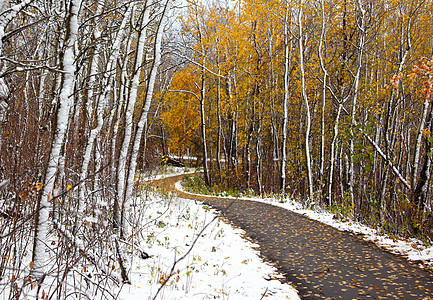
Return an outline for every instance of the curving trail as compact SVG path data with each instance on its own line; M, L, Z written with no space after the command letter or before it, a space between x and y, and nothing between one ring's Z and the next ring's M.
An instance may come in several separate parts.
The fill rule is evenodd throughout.
M389 253L349 233L339 231L329 226L276 206L259 202L192 195L176 190L175 185L184 175L154 181L153 184L176 194L182 198L198 200L224 212L224 216L233 223L244 230L247 236L260 245L261 256L274 263L285 276L288 282L292 283L299 292L299 296L303 299L433 299L433 275L428 272L410 264L404 259Z

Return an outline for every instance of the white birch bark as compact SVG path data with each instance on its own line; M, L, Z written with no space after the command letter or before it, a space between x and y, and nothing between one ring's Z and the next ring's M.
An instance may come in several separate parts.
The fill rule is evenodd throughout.
M289 84L289 47L288 28L289 8L287 3L286 3L284 19L284 90L283 113L283 126L282 149L281 176L281 193L284 198L286 194L286 174L287 152L287 132L288 124Z
M96 127L91 130L84 153L80 178L81 184L80 188L78 214L79 216L83 214L85 206L85 182L84 182L88 175L88 168L96 139L101 130L104 123L103 118L103 112L112 88L112 74L111 70L115 67L120 51L120 45L123 38L126 25L132 11L132 5L130 5L127 10L120 26L115 40L112 46L113 50L108 60L102 80L102 86L105 90L98 98L95 114L96 120ZM93 98L93 90L92 88L97 69L98 60L94 58L92 62L88 95L89 100ZM101 34L100 29L95 29L94 36L95 40L99 38ZM102 2L98 2L97 15L101 12L103 7Z
M200 24L198 24L198 30L199 40L201 44L202 57L202 61L199 65L201 68L201 79L200 94L199 103L200 107L201 137L203 145L203 169L205 182L207 186L210 186L210 181L208 163L208 151L207 146L206 127L205 104L204 105L206 94L206 71L210 71L205 66L206 62L204 45L202 44L203 34L202 29ZM218 75L212 72L214 75Z
M127 59L125 58L122 65L120 74L119 79L120 83L118 85L118 90L119 90L118 94L116 93L118 100L114 99L113 116L116 112L116 116L114 120L113 131L113 135L114 139L112 143L111 156L112 160L111 161L111 169L113 174L116 169L116 162L118 166L118 161L115 159L116 157L117 146L116 139L118 135L119 128L121 119L122 107L127 105L127 87L126 89L128 79L127 78ZM128 52L131 47L132 39L129 37L126 48Z
M210 182L208 166L208 157L207 144L206 129L205 110L204 105L205 97L206 93L204 67L202 70L203 74L202 75L202 80L200 94L200 107L201 127L201 131L203 146L203 164L205 180L206 185L210 186Z
M6 7L9 3L10 0L0 0L0 14L4 12Z
M425 99L423 106L423 111L418 129L418 133L417 134L415 150L413 160L412 179L411 184L412 182L412 188L414 189L416 185L418 173L419 164L420 156L420 152L422 139L423 131L425 127L428 110L430 103L428 99Z
M331 143L330 156L330 167L328 185L328 205L331 206L332 204L332 195L333 177L335 161L335 153L336 143L339 131L339 121L341 113L342 108L342 104L340 104L338 108L336 119L334 125L334 135Z
M217 103L217 135L217 142L216 157L218 173L218 175L220 178L222 173L221 160L221 143L223 131L222 130L221 106L221 79L219 76L217 79L217 99L216 97ZM218 55L217 57L217 58L218 75L222 75L221 74Z
M137 98L141 71L141 67L143 62L144 49L147 38L147 34L145 28L149 21L149 14L150 9L147 5L147 1L146 1L143 15L139 25L140 27L139 37L137 42L137 46L134 67L134 71L128 96L128 101L125 113L125 125L124 138L121 145L118 163L117 178L117 194L120 201L119 205L123 206L123 202L125 198L125 194L126 176L128 171L126 167L127 163L127 158L130 147L133 129L133 115ZM115 220L118 226L121 226L121 219ZM120 218L121 214L117 217Z
M298 21L299 31L299 47L300 55L299 64L300 62L301 89L302 97L306 112L306 125L304 143L305 150L305 154L307 173L308 185L309 197L312 201L314 195L313 186L312 170L311 161L309 139L310 141L311 121L311 117L310 110L307 93L306 94L305 77L303 46L304 36L302 21L303 13L304 0L300 0L299 3Z
M97 128L103 125L99 122L100 120L100 114L102 116L102 112L100 111L102 102L102 99L99 99L96 110L95 115L96 120L97 118L97 124L96 128L91 129L86 146L84 152L82 165L80 177L81 184L79 187L79 199L78 204L77 213L79 217L83 214L85 203L85 188L86 186L84 181L87 176L88 167L90 160L94 142L96 135L98 131ZM98 58L101 45L97 42L94 49L94 54L91 60L91 64L89 78L88 82L87 99L87 110L89 114L89 123L92 127L93 115L93 105L94 88L95 78L97 71L99 60ZM93 40L96 41L101 37L101 31L95 23L95 27L93 33ZM102 11L103 5L102 1L97 3L96 14L99 15Z
M322 25L318 53L320 64L323 74L322 96L321 111L321 141L320 164L320 179L323 185L324 176L325 154L325 117L326 95L327 78L328 74L327 69L326 69L323 56L323 45L325 37L326 29L325 13L325 9L324 0L321 0L321 13ZM333 164L333 160L331 158L331 164ZM340 112L342 110L339 108ZM328 201L331 203L331 200Z
M363 58L363 54L365 41L366 28L365 23L365 18L366 12L362 5L360 0L357 0L357 5L359 10L361 14L361 24L357 26L359 26L360 33L360 37L358 46L357 67L355 76L354 81L354 86L350 117L351 117L350 135L351 137L349 147L349 171L348 169L349 177L349 194L353 210L355 208L354 195L354 158L353 160L354 152L354 128L356 121L355 117L356 115L356 110L359 88L360 76Z
M262 168L263 170L262 164L263 166L262 155L262 149L261 151L262 145L261 147L262 141L262 130L261 126L260 126L257 133L257 141L256 145L257 161L256 169L257 175L257 183L260 197L261 196L263 195Z
M170 0L167 0L163 11L159 25L157 29L154 47L154 58L148 79L146 95L143 110L138 124L136 133L132 148L132 152L129 167L129 171L126 186L126 190L123 208L123 215L127 212L130 206L130 199L132 198L135 179L136 168L140 145L142 139L143 131L145 127L153 95L153 93L156 77L161 60L161 46L167 11ZM128 228L127 223L124 218L122 224L124 234L128 234Z
M66 46L63 58L63 82L59 98L59 107L57 115L57 124L45 176L45 182L38 208L37 216L36 229L34 241L33 258L34 267L32 271L35 277L42 281L45 275L48 257L46 252L47 250L47 236L49 229L49 212L50 202L53 198L54 188L59 162L61 148L65 141L70 110L74 99L71 95L75 78L75 68L74 45L77 39L78 27L78 16L81 0L71 0L69 9L68 24L68 32L65 43Z

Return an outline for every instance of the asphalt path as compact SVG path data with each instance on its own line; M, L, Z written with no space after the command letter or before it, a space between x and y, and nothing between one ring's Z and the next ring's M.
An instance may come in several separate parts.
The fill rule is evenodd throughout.
M433 274L416 266L411 264L403 258L392 254L359 237L347 232L343 232L299 214L269 204L245 200L238 200L216 197L206 197L184 193L175 189L175 183L181 179L184 175L156 181L152 184L172 192L183 198L198 200L213 207L222 212L225 218L245 231L247 237L257 243L260 247L260 253L265 260L272 262L285 277L299 292L299 296L303 299L433 299Z

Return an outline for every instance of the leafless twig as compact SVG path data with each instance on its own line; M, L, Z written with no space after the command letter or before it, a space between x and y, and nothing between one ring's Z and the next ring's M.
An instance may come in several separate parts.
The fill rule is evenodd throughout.
M193 243L185 254L174 262L171 268L169 275L165 278L164 277L163 281L161 285L152 299L155 300L158 295L163 288L174 274L174 272L176 265L187 257L190 253L194 247L196 243L203 233L211 223L213 223L219 216L220 215L216 215L211 221L207 223L197 235L193 241ZM234 199L222 212L222 213L228 210L234 203L237 199Z

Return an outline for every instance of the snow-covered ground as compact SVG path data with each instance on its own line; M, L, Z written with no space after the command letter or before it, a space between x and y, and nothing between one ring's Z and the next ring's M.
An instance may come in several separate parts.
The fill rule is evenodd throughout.
M277 279L282 276L277 273L275 268L262 260L254 249L255 245L241 238L243 231L232 227L217 218L213 220L217 215L215 211L193 200L179 199L175 197L152 194L143 204L144 213L143 220L148 219L150 223L141 230L141 247L152 257L145 259L135 256L131 262L132 266L130 276L132 285L124 285L119 295L119 299L131 300L136 299L153 299L162 283L173 269L173 274L156 299L261 299L263 295L271 299L299 299L296 291L289 284L283 284ZM191 249L190 253L173 267L175 262Z
M138 236L141 240L140 247L151 257L144 259L137 254L130 257L129 263L131 267L129 276L132 284L123 286L119 294L119 299L130 300L155 299L235 299L299 299L297 292L292 286L279 282L282 275L277 273L276 268L262 260L259 256L259 252L254 249L258 246L242 238L244 232L225 223L219 218L216 211L196 201L150 192L138 199L134 208L141 214L143 226L138 231ZM156 173L146 174L141 180L159 179L181 174L194 173L194 169L169 167ZM161 284L168 279L166 285L158 292Z
M275 267L265 262L259 257L258 246L242 238L243 231L235 228L219 219L217 212L197 201L177 198L172 195L164 195L151 191L143 191L142 195L136 198L132 207L135 218L134 223L139 225L132 227L134 239L130 244L136 249L130 249L124 244L123 249L127 255L130 283L120 286L110 285L108 294L101 296L100 292L82 298L89 299L96 295L98 299L122 299L126 300L171 299L299 299L297 292L293 287L278 280L282 275L278 274ZM422 262L429 267L433 267L433 247L426 247L418 240L395 240L378 234L375 230L361 224L349 221L345 222L339 221L330 213L309 210L294 202L280 203L278 199L247 198L248 199L272 204L304 215L342 230L362 234L365 239L372 241L392 252L406 256L409 260ZM146 180L163 178L179 174L191 173L195 170L180 168L168 168L157 174L147 174ZM0 285L0 299L7 299L10 294L9 285ZM27 298L32 298L31 293L25 293ZM121 271L113 268L113 272L118 273ZM176 187L183 190L179 182ZM90 280L80 280L89 284ZM161 288L163 282L167 283Z
M335 215L328 212L305 209L299 203L287 199L283 204L279 199L273 198L242 198L240 199L250 200L267 203L298 213L331 226L338 229L338 230L351 232L357 234L362 235L365 240L373 242L380 247L392 253L400 255L407 258L410 261L418 263L420 268L433 268L433 246L426 246L422 241L415 239L405 239L391 238L385 235L377 233L377 230L359 223L350 220L342 221L335 217ZM176 188L185 192L180 183L176 183Z
M118 264L114 262L115 255L108 253L106 257L98 257L95 261L102 261L112 278L108 279L90 264L76 264L68 274L68 284L57 283L63 273L58 273L52 268L39 292L35 285L26 284L26 276L20 277L16 284L10 284L7 277L0 278L0 300L9 299L23 286L22 295L24 299L36 299L39 293L39 298L56 297L58 287L66 288L65 293L77 299L111 299L138 300L157 299L161 300L202 299L299 299L297 292L291 285L281 283L276 268L260 258L255 244L242 239L243 231L232 227L221 220L216 211L200 203L144 189L141 194L133 200L131 215L134 226L131 226L132 236L127 242L121 241L120 247L122 251L131 284L118 285L111 279L119 278L121 271ZM62 265L66 263L54 253L59 239L54 235L50 237L52 249L48 263ZM192 171L178 168L169 168L162 173L151 175L151 179L162 178ZM32 266L30 260L31 251L27 253L23 260L26 274ZM84 249L89 255L93 250ZM105 243L114 244L108 239Z

